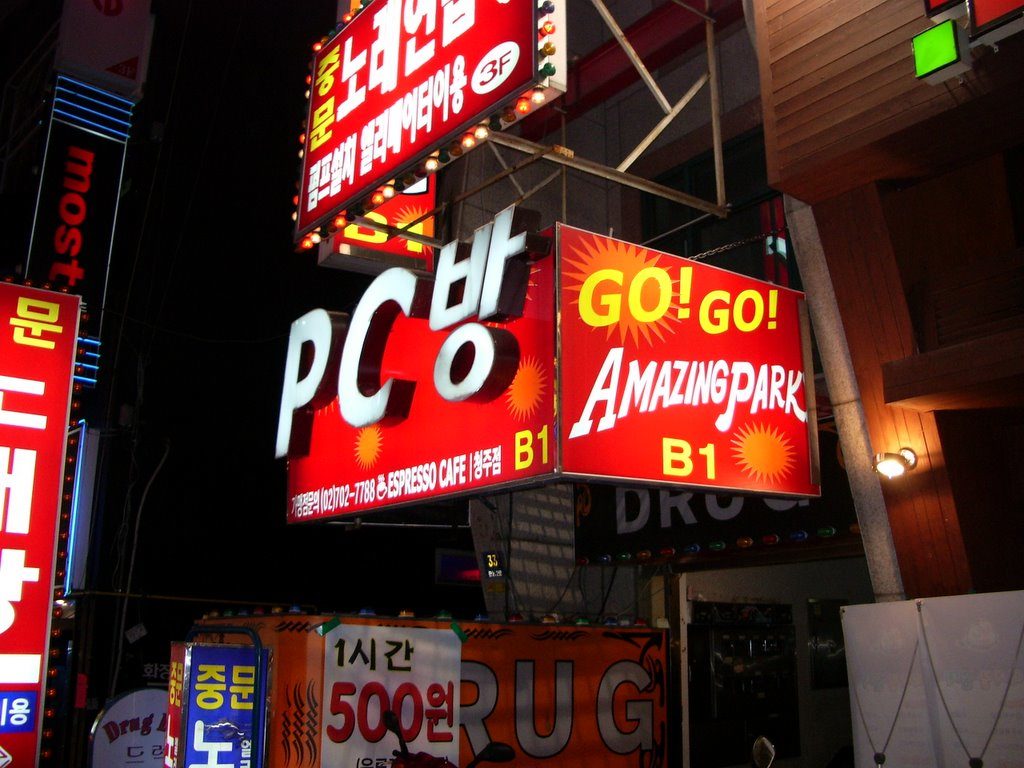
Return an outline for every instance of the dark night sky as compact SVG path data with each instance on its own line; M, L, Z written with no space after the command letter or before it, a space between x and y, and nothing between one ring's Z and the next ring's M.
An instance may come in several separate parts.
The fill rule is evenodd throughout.
M291 200L298 175L298 138L305 106L303 95L311 42L334 26L332 2L155 1L157 21L149 77L130 149L127 194L122 203L105 324L104 364L117 372L109 407L106 521L99 587L123 588L130 547L117 549L117 528L125 539L147 484L152 482L143 510L131 590L154 595L182 595L316 605L326 610L354 610L369 604L389 613L408 606L425 613L445 608L471 616L483 602L478 589L432 587L434 546L469 547L468 532L378 531L345 532L336 526L286 526L285 463L272 458L288 325L309 308L349 309L366 284L366 278L316 267L311 254L297 255L292 248ZM188 619L211 606L145 601L131 604L127 626L141 620L153 634L153 649L162 647L161 631L184 633Z
M84 413L103 436L87 597L80 596L80 646L93 700L141 684L142 664L167 662L169 641L183 638L194 620L213 608L240 609L229 601L311 606L330 613L372 606L385 615L407 608L425 616L443 609L468 618L484 608L480 587L434 585L435 551L439 548L472 549L468 530L372 529L353 531L333 524L286 525L286 465L272 456L288 331L292 321L313 307L350 310L369 278L316 267L314 255L294 253L291 216L299 171L298 140L306 105L303 95L313 42L331 31L335 18L334 0L152 0L156 23L145 94L135 111L105 306L101 387L83 397ZM0 195L0 277L12 274L25 257L38 181L32 172L43 152L41 139L19 156ZM59 0L0 1L0 84L31 59L30 52L59 15ZM149 635L125 646L122 674L110 683L108 666L117 646L121 603L110 595L127 589L146 596L128 601L124 627L143 623ZM465 521L465 501L399 513L404 520ZM26 101L45 108L41 79Z

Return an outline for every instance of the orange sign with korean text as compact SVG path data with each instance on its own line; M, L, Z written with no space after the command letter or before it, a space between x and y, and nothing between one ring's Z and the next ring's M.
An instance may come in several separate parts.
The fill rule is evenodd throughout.
M560 768L610 768L618 766L653 768L666 764L667 634L659 630L577 626L475 624L466 626L467 642L463 645L461 727L462 735L461 766L490 740L508 743L515 747L518 765L537 765L544 762Z
M336 703L323 687L326 652L338 653L337 640L329 649L324 638L334 638L340 627L364 625L394 630L433 629L458 634L461 641L461 681L458 712L452 717L459 734L458 764L464 766L490 741L502 741L514 747L517 765L547 765L565 768L659 768L667 763L668 637L664 631L641 628L446 622L427 620L299 615L234 619L231 624L255 628L262 643L272 651L266 768L328 768L329 730L347 727L344 695ZM383 732L380 708L369 694L363 715L365 729ZM382 675L388 664L386 643L375 648L365 643L361 649L368 659L373 649ZM416 712L405 695L401 722L404 728ZM346 661L357 652L354 644L345 645ZM409 663L415 666L417 644L413 640ZM404 642L400 662L406 664Z

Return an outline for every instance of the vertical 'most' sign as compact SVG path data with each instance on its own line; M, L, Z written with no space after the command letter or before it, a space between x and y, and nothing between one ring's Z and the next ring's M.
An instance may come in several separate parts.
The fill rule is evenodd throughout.
M56 83L26 270L27 277L38 284L48 283L61 290L66 289L81 296L90 315L82 333L98 338L106 289L133 105L129 100L60 74Z

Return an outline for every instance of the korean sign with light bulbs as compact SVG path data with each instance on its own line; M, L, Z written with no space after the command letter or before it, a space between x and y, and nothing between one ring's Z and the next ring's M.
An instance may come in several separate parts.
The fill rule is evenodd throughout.
M452 241L440 250L436 274L429 278L399 267L384 272L372 282L350 317L316 309L293 322L288 347L276 445L276 456L289 459L289 521L299 522L557 478L593 478L794 496L819 494L813 398L807 383L806 323L799 292L559 224L553 231L558 260L547 237L527 234L513 207L476 231L471 246Z
M408 618L290 614L276 617L235 618L232 624L255 630L264 646L271 650L275 670L268 680L269 710L266 768L295 768L297 754L305 755L304 768L357 768L388 765L399 740L387 732L382 713L392 708L410 753L423 752L437 758L448 757L451 765L467 766L492 740L515 746L517 760L509 765L554 766L561 768L650 768L667 765L670 684L668 633L649 627L507 624ZM197 626L217 623L204 619Z
M65 452L80 305L78 297L0 282L0 745L16 765L34 765L38 754L40 729L43 721L50 622L53 609L55 545L63 485L72 485L65 473Z
M422 161L432 150L455 143L453 152L462 152L461 136L481 124L500 127L502 109L537 83L550 84L539 59L555 56L564 61L564 45L545 46L546 38L563 34L564 4L531 0L375 0L353 17L331 39L319 44L310 71L309 98L297 216L297 239L332 220L337 213L371 198L383 185L404 187L403 179L422 171Z

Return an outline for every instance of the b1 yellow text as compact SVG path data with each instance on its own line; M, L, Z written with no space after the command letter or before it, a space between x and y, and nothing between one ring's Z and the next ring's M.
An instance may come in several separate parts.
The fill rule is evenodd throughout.
M668 437L663 437L663 474L672 477L688 477L696 470L695 461L702 462L704 471L703 477L709 480L716 479L715 452L715 447L713 443L709 443L698 449L697 454L700 458L695 460L693 447L689 441Z
M548 425L546 425L536 434L529 430L515 432L514 444L515 470L527 469L532 466L538 455L542 464L547 464L549 454Z

